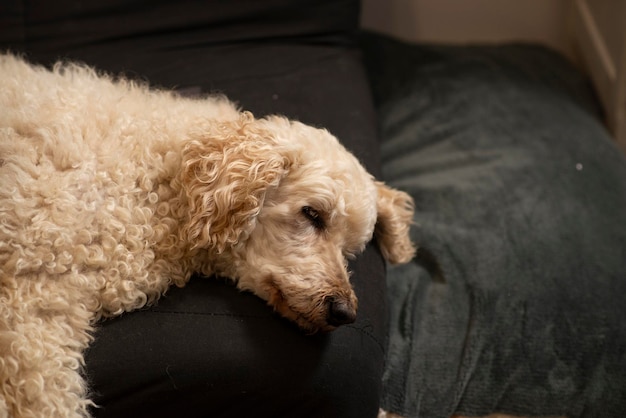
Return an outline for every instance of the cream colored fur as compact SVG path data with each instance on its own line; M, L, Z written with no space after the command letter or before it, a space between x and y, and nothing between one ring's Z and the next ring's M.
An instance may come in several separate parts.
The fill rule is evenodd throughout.
M375 181L329 132L276 116L259 119L240 111L224 98L187 99L122 80L115 81L81 65L57 65L52 72L4 54L0 63L0 417L79 417L88 415L88 390L81 374L84 353L97 320L136 309L155 301L171 285L184 286L193 272L231 277L240 289L253 292L308 332L334 329L329 317L329 301L337 301L348 314L355 312L357 302L349 281L346 260L362 251L376 230L383 255L391 262L407 262L415 252L407 234L412 217L411 197Z

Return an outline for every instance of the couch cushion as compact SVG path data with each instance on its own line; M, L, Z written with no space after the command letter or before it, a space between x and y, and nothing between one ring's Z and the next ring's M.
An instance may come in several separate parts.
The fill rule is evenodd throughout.
M43 58L55 60L59 57L75 57L89 61L97 56L111 56L114 50L122 63L134 55L148 55L159 51L167 55L167 50L183 48L202 48L211 45L266 41L281 39L307 38L311 41L341 43L346 41L346 34L357 29L359 2L354 0L262 0L205 1L193 0L132 0L86 1L62 0L51 2L44 0L6 0L0 6L0 44L10 45Z
M383 407L410 416L447 417L456 412L471 417L498 412L528 416L615 417L626 411L626 305L623 301L626 290L626 162L598 119L597 106L586 79L558 54L537 46L444 47L410 45L371 35L363 40L380 118L384 178L394 186L408 190L416 200L414 239L440 256L447 283L433 283L426 272L414 264L389 270L388 278L391 312L390 349L384 377Z

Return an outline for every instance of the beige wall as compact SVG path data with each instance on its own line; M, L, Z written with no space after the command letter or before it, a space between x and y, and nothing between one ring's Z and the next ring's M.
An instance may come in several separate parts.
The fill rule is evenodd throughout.
M569 43L567 14L570 6L570 0L363 0L362 25L367 28L395 35L401 39L428 42L449 42L456 43L518 41L539 42L552 47L571 56L573 51Z
M528 42L544 44L563 53L589 73L605 108L608 127L626 153L626 0L363 0L363 5L361 22L363 27L392 35L408 41L463 44L468 43Z

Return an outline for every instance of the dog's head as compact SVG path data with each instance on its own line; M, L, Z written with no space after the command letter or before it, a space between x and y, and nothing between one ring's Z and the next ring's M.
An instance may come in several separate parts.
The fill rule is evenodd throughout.
M408 236L413 213L413 203L410 196L374 180L354 157L330 133L279 117L256 120L245 112L239 119L211 128L211 134L189 142L183 153L184 165L181 179L189 202L189 221L182 229L182 238L205 254L215 272L233 278L241 289L249 290L267 301L277 311L308 331L328 330L355 321L357 301L350 283L347 261L361 252L374 235L384 257L391 263L408 262L416 252Z

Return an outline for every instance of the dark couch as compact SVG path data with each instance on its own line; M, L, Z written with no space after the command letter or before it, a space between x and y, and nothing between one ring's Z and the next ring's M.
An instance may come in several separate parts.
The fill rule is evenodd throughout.
M0 3L0 49L23 53L32 61L50 64L59 59L79 60L105 70L191 95L223 93L257 115L276 113L329 129L377 176L411 193L416 201L416 226L412 236L438 254L447 282L436 282L417 264L390 269L385 282L385 266L374 242L350 267L359 301L358 321L329 334L308 336L272 312L261 300L215 278L194 277L185 289L173 289L154 307L101 323L86 357L85 372L90 382L97 417L251 417L374 417L379 406L412 417L446 417L456 413L483 415L495 412L540 416L617 417L626 412L626 305L622 301L626 291L626 163L599 122L599 111L586 79L556 53L534 46L478 47L437 47L408 45L376 35L358 36L358 1L348 0L244 0L222 1L121 0L96 2L14 0Z
M13 1L0 4L0 49L23 53L31 61L50 64L59 59L80 60L108 72L148 81L154 87L177 89L183 94L222 93L257 115L280 113L309 124L326 127L351 149L371 172L380 176L379 144L376 132L376 117L364 68L355 41L359 5L357 1L241 0L234 1L128 0L85 2L69 1ZM92 386L92 399L100 406L92 412L99 417L169 417L242 416L357 417L376 416L381 390L387 319L384 263L375 245L370 245L363 256L352 264L354 286L359 300L358 321L331 334L308 336L277 315L264 302L250 294L239 293L230 283L196 276L185 289L173 289L154 307L102 323L86 358L85 372Z

